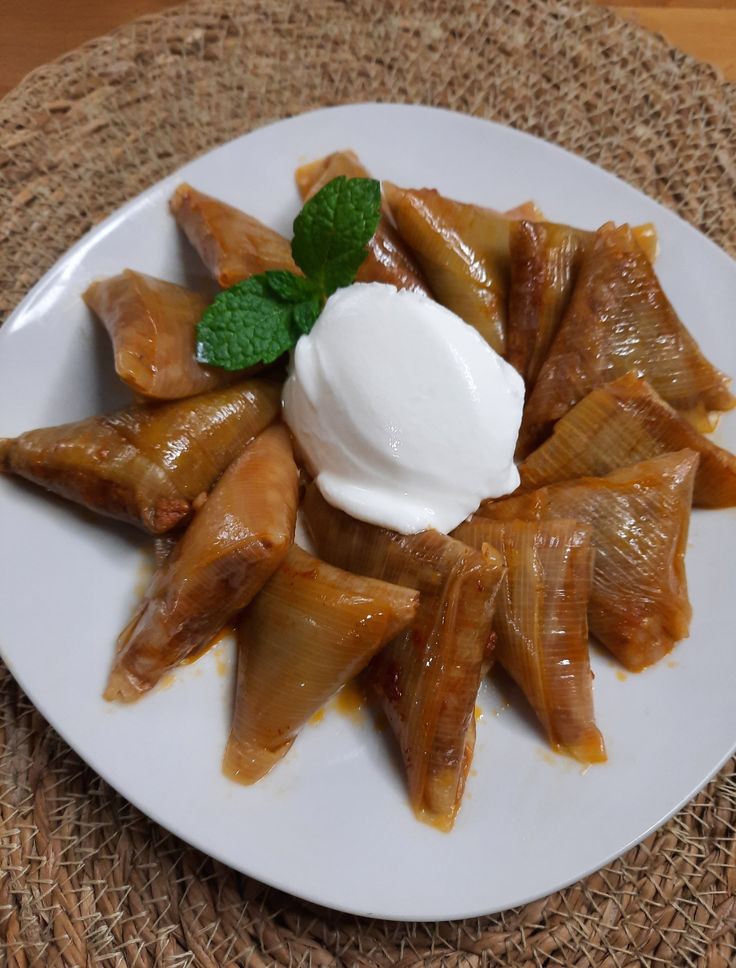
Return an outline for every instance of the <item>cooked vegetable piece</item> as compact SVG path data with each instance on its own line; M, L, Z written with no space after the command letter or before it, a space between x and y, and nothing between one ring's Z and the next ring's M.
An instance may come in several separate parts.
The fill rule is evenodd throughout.
M535 202L529 200L504 211L503 215L508 218L514 220L540 221L544 220L544 214Z
M430 189L401 189L388 182L383 182L384 194L400 235L414 253L436 298L479 331L495 350L502 354L505 347L506 302L509 266L509 218L491 210L451 200Z
M717 446L693 428L690 422L661 399L645 380L628 373L619 379L592 391L557 422L550 438L528 456L519 468L522 490L530 490L552 483L584 476L601 476L636 462L686 448L697 452L700 458L693 491L693 505L712 508L736 506L736 456Z
M152 461L124 438L100 416L61 426L29 431L14 439L0 440L0 470L27 479L58 495L99 513L134 524L156 534L165 532L182 522L191 512L191 502L182 495L164 468Z
M368 254L356 277L357 282L378 282L415 290L430 295L427 284L418 265L391 223L386 205L377 230L368 245ZM351 150L337 152L298 168L295 175L298 190L305 201L336 177L343 176L350 178L369 178L370 176L357 157Z
M298 272L291 255L291 246L288 240L253 217L219 200L198 191L187 184L182 184L176 190L170 201L171 210L181 228L211 274L224 289L250 276L274 269L285 269Z
M208 304L207 298L182 287L129 269L119 275L95 282L84 292L84 300L105 326L112 340L117 376L136 393L149 399L164 400L178 399L204 392L233 381L233 375L221 369L208 367L197 362L195 356L195 328Z
M408 774L410 801L419 819L444 829L451 829L461 800L475 742L474 704L491 643L491 624L494 599L504 570L499 556L490 549L478 552L433 530L407 536L357 521L327 504L313 485L309 485L303 508L310 533L321 557L339 567L420 591L420 601L415 621L371 662L364 677L380 702L398 739Z
M654 265L658 254L659 240L656 226L652 223L645 223L633 226L631 230L634 238L650 264ZM595 235L591 232L591 236Z
M154 534L164 533L184 521L191 513L193 501L207 491L247 442L274 420L280 411L280 384L265 380L252 379L185 400L156 405L135 405L114 413L56 427L31 430L12 440L0 440L0 471L16 474L99 513L133 523Z
M594 552L590 540L590 528L573 521L522 522L516 521L493 522L477 518L459 525L452 536L478 549L488 543L500 552L507 570L497 599L494 620L496 636L496 658L521 688L543 726L553 748L585 763L605 761L606 757L603 739L595 723L589 649L587 611L592 584Z
M165 468L182 494L192 500L207 490L227 466L242 450L246 443L277 418L280 412L281 383L264 377L246 379L233 386L210 392L188 400L155 406L131 407L111 415L107 421L146 455Z
M667 299L650 264L628 226L617 228L606 224L584 254L571 301L526 405L517 454L522 458L546 438L554 423L591 390L630 371L645 378L672 407L686 413L702 405L706 410L729 410L736 402L728 388L729 379L708 362Z
M528 392L533 386L541 366L545 359L571 295L588 234L568 226L550 223L519 220L510 226L510 278L506 358L524 377Z
M305 201L316 193L334 178L341 176L348 178L367 178L371 177L354 152L350 149L335 152L309 163L300 166L295 172L295 181L301 198Z
M691 614L684 563L694 479L699 455L687 449L629 466L602 478L587 477L547 486L536 491L482 504L478 514L493 520L549 521L555 519L572 519L591 526L595 552L595 570L588 615L591 631L630 671L639 671L669 653L676 642L688 635Z
M224 772L242 784L256 783L288 751L301 727L334 694L365 667L372 657L389 641L409 625L417 609L417 592L370 578L356 576L318 560L294 545L276 572L246 610L240 623L236 695L232 726L223 764Z
M506 358L524 377L528 392L532 389L568 306L584 252L594 239L596 234L565 225L546 222L536 219L519 219L510 226L510 277ZM651 263L656 258L657 232L651 222L632 228L633 235Z
M158 683L162 676L192 654L202 649L236 614L248 604L282 562L293 540L298 502L298 473L292 454L289 436L283 425L276 424L259 435L228 468L170 556L155 573L143 602L118 640L117 652L105 693L107 700L134 701Z
M596 237L594 233L562 224L546 222L537 217L520 217L510 227L510 274L506 358L524 377L529 392L532 388L554 338L573 291L583 253ZM650 223L633 227L632 234L651 263L655 260L657 248L656 228Z

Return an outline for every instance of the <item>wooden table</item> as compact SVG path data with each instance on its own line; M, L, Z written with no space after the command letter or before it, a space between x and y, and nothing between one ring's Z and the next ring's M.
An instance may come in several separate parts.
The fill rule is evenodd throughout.
M700 59L717 65L729 80L736 81L736 0L650 0L595 0L595 2L613 7L628 18L664 35L672 44Z
M174 5L175 0L3 0L0 12L0 97L16 85L30 70L85 42L143 14L157 12ZM736 80L736 0L593 0L617 8L623 15L665 35L671 43L701 59L717 65L729 79Z

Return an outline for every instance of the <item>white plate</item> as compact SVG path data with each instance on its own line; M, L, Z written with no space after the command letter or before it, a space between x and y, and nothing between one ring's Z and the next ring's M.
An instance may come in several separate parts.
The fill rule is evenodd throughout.
M388 750L388 737L329 710L321 723L307 727L286 759L255 788L241 788L225 780L219 768L228 722L233 658L225 647L176 674L175 682L132 707L114 707L100 698L117 636L139 592L143 540L134 530L99 521L32 486L5 479L0 482L2 604L0 608L1 653L19 683L51 724L92 767L139 808L183 839L230 865L285 890L334 908L388 918L445 919L497 911L549 893L600 867L658 826L696 792L731 754L736 740L733 568L736 516L732 511L693 514L688 566L694 614L691 637L657 667L621 682L613 663L597 652L593 657L597 716L607 742L609 763L586 771L546 750L539 732L523 710L507 709L493 688L484 686L474 765L456 828L447 836L417 822L407 806L404 783ZM430 185L453 197L502 208L533 197L549 217L593 229L606 220L656 223L661 235L660 275L666 290L707 354L725 371L736 374L736 265L689 225L621 181L560 149L508 128L440 110L414 106L362 105L321 110L260 129L198 159L126 205L73 247L32 291L0 332L0 435L75 419L115 406L127 398L115 381L107 338L84 307L79 295L90 280L130 267L177 282L203 275L167 212L167 198L182 178L250 212L286 234L299 205L292 174L297 164L343 147L354 147L371 172L408 186ZM716 437L727 446L736 447L736 415L725 416Z

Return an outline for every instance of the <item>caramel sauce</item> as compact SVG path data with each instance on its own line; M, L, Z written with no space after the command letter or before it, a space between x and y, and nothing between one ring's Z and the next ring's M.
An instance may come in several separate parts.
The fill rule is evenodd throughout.
M227 637L235 634L235 628L231 625L226 625L220 631L201 647L190 654L181 663L181 665L189 665L195 662L211 649L222 642ZM222 656L223 665L226 671L227 664ZM220 672L219 666L217 672L224 675L224 671Z
M573 769L577 767L582 769L583 773L589 768L590 764L581 764L565 754L561 748L547 748L539 748L538 754L543 761L548 764L560 768L569 773Z
M388 722L384 713L377 703L371 702L367 693L358 680L348 681L331 701L328 708L349 719L357 725L361 727L370 722L377 733L384 733L388 727Z
M324 718L325 712L324 707L317 710L310 718L308 722L311 724L318 724L322 722Z
M673 669L678 668L679 664L676 660L669 660L667 663L667 667L671 669Z
M627 680L628 677L626 672L625 672L621 670L617 670L616 673L616 677L619 681L623 682Z
M475 705L474 712L474 716L476 724L483 719L484 715L483 711L479 705Z
M359 725L364 724L367 700L365 694L357 681L353 680L345 684L338 694L334 697L331 706L339 713Z
M222 642L214 649L214 654L216 667L216 671L219 676L224 677L228 674L230 667L230 663L222 645Z

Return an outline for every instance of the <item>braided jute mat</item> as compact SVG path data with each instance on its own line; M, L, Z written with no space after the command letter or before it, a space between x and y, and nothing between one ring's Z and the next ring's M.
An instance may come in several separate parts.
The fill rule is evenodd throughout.
M559 143L612 170L684 216L732 253L736 252L736 88L658 39L608 13L573 0L445 0L317 2L202 0L128 26L34 72L0 104L0 312L7 313L66 248L117 206L198 153L266 122L322 105L368 100L424 102L499 120ZM0 813L2 849L0 892L0 964L53 966L392 965L634 966L649 965L725 967L736 964L736 768L733 762L684 810L646 842L595 875L547 899L495 916L431 925L370 921L319 909L236 874L169 835L121 799L64 745L5 673L0 682ZM621 791L623 802L637 791Z

